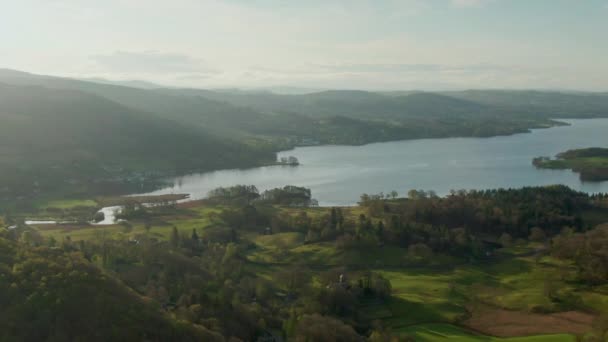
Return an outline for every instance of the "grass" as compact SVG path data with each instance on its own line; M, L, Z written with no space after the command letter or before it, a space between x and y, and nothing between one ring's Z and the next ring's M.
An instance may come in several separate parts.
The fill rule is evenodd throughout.
M180 210L174 215L168 216L154 217L150 222L151 227L148 233L153 237L163 240L168 240L175 225L179 233L185 235L189 236L195 228L199 234L206 229L216 223L212 214L220 212L222 208L198 207L190 210ZM144 222L134 221L127 227L123 225L119 224L108 226L80 225L49 225L37 227L42 236L47 237L53 236L57 240L61 240L69 235L73 241L84 240L97 239L101 233L106 234L108 238L123 239L146 233Z
M580 297L584 306L598 312L608 312L608 288L578 288L560 275L564 272L572 272L569 266L549 257L535 259L533 252L544 246L540 244L516 244L497 253L493 260L473 264L441 255L436 255L422 262L408 258L406 249L392 246L370 246L362 250L353 251L336 249L334 242L304 243L304 234L297 232L286 232L269 235L260 235L253 232L242 232L238 237L252 242L256 247L246 250L246 258L252 262L247 264L247 271L274 283L278 274L295 265L304 265L303 269L313 277L321 270L339 266L361 269L370 269L381 274L391 282L393 295L387 301L371 301L362 303L362 311L371 320L379 320L395 332L410 335L421 341L439 341L445 339L460 341L573 341L572 335L548 335L506 339L490 337L476 334L452 324L462 325L469 315L471 303L482 303L496 310L509 310L525 313L533 311L551 312L561 310L548 296L546 285L549 281L560 293L573 293ZM182 234L189 235L195 228L200 236L206 230L223 225L217 215L224 207L198 204L185 208L181 208L170 215L155 217L148 233L159 239L168 239L174 226ZM134 221L130 228L119 225L111 226L58 226L38 227L43 236L52 236L59 241L69 235L73 241L98 239L105 235L112 238L127 239L146 232L143 222ZM297 209L279 208L277 209L294 215L305 209L310 216L326 214L326 208ZM349 215L357 215L360 209L348 209ZM69 206L78 203L66 201L63 205ZM546 331L554 331L551 326Z
M564 159L555 159L544 161L538 165L540 167L550 169L572 169L595 168L608 168L608 157L580 157L582 158Z
M255 262L261 262L277 264L283 264L287 265L294 264L317 265L324 265L326 266L337 265L340 258L340 254L331 243L316 243L314 244L305 244L289 249L279 248L272 246L262 244L258 244L258 248L247 255L248 259Z
M85 226L85 227L69 225L46 225L44 226L39 226L38 230L42 236L48 238L53 237L55 240L60 241L69 236L74 241L98 239L103 233L109 238L125 238L124 229L121 225L105 226Z
M576 292L579 294L584 305L598 312L604 313L608 313L608 284L594 289L584 289Z
M378 271L390 281L392 286L392 298L382 307L378 306L366 308L371 316L377 315L376 310L387 310L391 312L390 316L386 317L385 324L394 329L398 329L409 325L427 322L456 322L462 320L467 315L466 304L470 297L469 290L471 284L486 282L489 276L473 267L461 267L463 268L429 270L424 268L412 269L386 269Z
M485 302L488 302L500 307L513 310L530 310L535 307L542 307L550 309L554 306L545 293L545 283L549 278L553 281L558 281L551 277L555 269L537 263L529 258L514 258L485 268L485 271L490 273L495 281L493 285L497 291L490 291L486 294L478 294L478 298ZM561 282L557 285L562 286Z
M426 342L443 341L448 340L457 342L462 341L513 342L572 342L576 341L575 335L563 334L537 335L533 336L521 337L501 338L482 335L475 333L453 325L445 324L421 324L392 331L400 335L413 337L417 341Z
M510 310L514 313L545 312L562 311L561 307L550 299L545 285L548 281L560 293L577 293L577 289L567 281L558 276L562 266L559 262L548 257L537 260L533 257L509 257L486 264L463 264L450 269L432 268L399 268L395 269L379 268L375 270L391 281L393 295L389 301L382 303L368 303L363 308L369 317L383 321L385 325L396 331L412 325L430 322L459 323L464 321L469 314L469 306L473 303L484 303L499 310ZM579 293L585 305L603 313L608 306L608 287L605 292L597 289L592 291ZM550 326L547 331L553 331ZM592 301L593 305L586 305Z
M49 208L53 208L65 210L72 209L80 207L89 207L94 208L98 206L98 204L96 201L89 199L68 199L66 200L54 200L39 204L38 207L40 209L45 210Z
M254 242L259 246L266 249L294 248L300 245L304 242L304 234L296 232L287 232L285 233L280 233L269 235L260 235L253 238Z

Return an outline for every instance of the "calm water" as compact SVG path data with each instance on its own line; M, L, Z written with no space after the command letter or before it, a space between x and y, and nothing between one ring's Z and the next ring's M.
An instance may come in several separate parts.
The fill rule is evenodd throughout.
M428 139L371 144L363 146L319 146L298 148L280 153L279 156L296 156L302 165L295 167L272 166L245 170L226 170L180 177L173 180L174 186L156 191L150 194L187 193L194 199L204 198L210 189L240 184L254 184L260 191L289 184L311 188L313 195L321 205L353 205L362 193L374 193L396 191L403 195L410 189L434 190L440 195L446 194L452 189L479 189L519 187L536 185L565 184L575 189L591 193L608 192L608 182L594 183L582 183L577 175L567 170L538 170L531 165L532 158L538 156L553 156L558 153L573 148L598 147L608 147L608 119L592 119L588 120L567 120L572 126L535 130L530 134L520 134L508 137Z

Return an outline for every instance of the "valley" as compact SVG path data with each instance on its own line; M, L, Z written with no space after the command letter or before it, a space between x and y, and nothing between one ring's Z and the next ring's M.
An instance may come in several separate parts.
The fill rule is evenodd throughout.
M532 129L563 125L551 106L558 93L541 93L533 108L524 109L518 99L538 93L508 93L513 105L506 105L504 98L495 96L462 98L461 94L446 94L419 92L404 94L388 94L359 91L328 91L298 95L280 95L262 92L239 92L187 89L145 89L56 77L38 75L4 69L0 71L0 116L3 121L1 141L0 162L4 171L0 176L0 201L29 207L36 197L107 195L149 191L163 187L163 181L169 177L222 169L254 167L276 163L276 152L302 145L319 144L362 145L377 142L431 138L502 136L528 132ZM584 112L573 111L569 118L608 117L608 105L601 95L569 95L573 101L586 101L589 96L596 100Z
M574 264L570 258L578 238L588 235L604 248L605 227L600 224L608 221L608 206L605 197L590 196L558 186L477 192L458 192L445 197L436 197L432 193L410 192L407 199L375 195L362 198L358 207L301 207L298 189L283 189L284 197L270 197L251 187L224 188L207 199L176 204L179 197L158 199L159 206L144 207L137 204L154 198L123 199L131 203L124 217L129 220L109 227L75 223L25 227L12 217L19 227L4 233L4 239L20 236L19 248L51 246L59 254L78 250L85 258L121 281L139 295L157 300L171 317L202 325L207 329L223 329L202 319L209 311L196 311L196 303L210 305L217 300L237 300L240 304L232 310L251 310L266 323L241 321L233 329L216 331L249 339L263 331L277 335L294 333L303 327L288 327L290 314L305 315L312 310L337 316L360 332L427 341L490 339L498 341L547 340L575 341L576 337L592 333L608 308L608 297L603 280L596 282L596 275L604 278L604 266L585 269L581 259ZM66 213L116 202L108 200L52 203ZM195 285L193 276L205 278L204 296L191 294L184 298L185 288ZM536 197L544 200L532 206ZM183 271L173 274L172 266ZM224 289L212 285L224 283Z

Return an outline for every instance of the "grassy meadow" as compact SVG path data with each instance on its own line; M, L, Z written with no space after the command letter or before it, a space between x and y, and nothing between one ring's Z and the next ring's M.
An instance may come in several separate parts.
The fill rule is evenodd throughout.
M336 270L345 274L359 270L374 270L390 281L392 293L388 300L382 301L373 300L363 303L361 309L370 321L379 321L392 332L402 336L414 337L418 341L570 341L590 330L596 312L608 312L608 287L593 288L579 286L570 280L574 271L571 265L542 253L547 247L544 243L520 242L499 250L487 260L474 262L445 255L438 254L426 259L409 256L407 249L393 246L371 246L362 251L343 251L330 241L308 243L304 234L299 232L278 232L268 235L245 231L240 237L246 271L256 276L272 281L294 266L314 278L321 271ZM223 224L221 214L226 207L200 201L179 205L169 214L159 215L145 221L136 220L109 226L96 226L85 224L43 225L35 227L42 236L60 241L68 237L73 241L109 238L125 240L144 235L161 240L169 240L174 226L180 234L188 235L195 231L200 235L211 234ZM41 212L47 212L48 208L71 210L75 208L95 208L102 201L86 200L65 200L50 202L40 207ZM294 216L305 210L309 216L324 215L328 208L291 208L273 207L275 211ZM365 210L361 207L343 208L348 219L355 219ZM561 307L566 300L570 309L573 301L578 310L565 312Z

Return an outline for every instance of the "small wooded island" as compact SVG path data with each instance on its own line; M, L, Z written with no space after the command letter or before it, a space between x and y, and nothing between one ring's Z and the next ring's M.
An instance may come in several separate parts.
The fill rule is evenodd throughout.
M579 173L581 181L604 181L608 180L608 148L601 148L595 147L591 148L570 150L557 154L555 158L545 157L538 157L533 159L533 165L538 168L553 169L570 169L575 172Z

